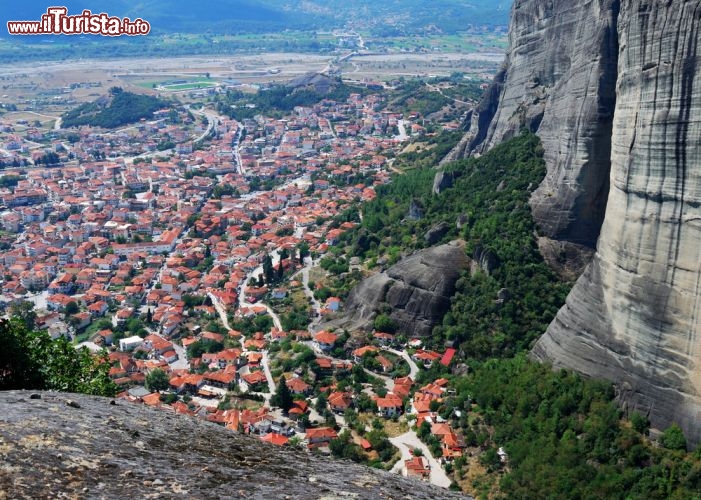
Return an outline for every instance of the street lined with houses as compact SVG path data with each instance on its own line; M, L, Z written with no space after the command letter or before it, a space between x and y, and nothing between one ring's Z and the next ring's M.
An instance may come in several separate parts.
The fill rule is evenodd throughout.
M344 213L374 199L376 187L390 182L391 160L407 141L424 133L417 116L388 111L382 95L357 92L338 102L327 98L311 106L296 106L283 118L258 115L237 120L210 107L178 106L155 111L152 118L107 131L86 127L65 130L58 119L56 132L67 136L54 139L28 126L26 136L1 131L3 151L33 166L19 173L0 193L5 209L0 215L6 246L0 253L2 295L8 302L30 300L37 312L37 321L54 336L67 336L93 350L108 349L111 378L120 389L119 398L201 418L282 445L292 442L330 453L345 436L367 459L379 452L390 465L447 487L432 461L430 478L419 466L424 462L406 454L405 446L417 436L410 430L394 452L384 426L411 413L415 422L443 423L429 402L443 398L445 386L417 385L421 364L438 363L442 355L401 344L391 332L369 331L359 346L346 346L351 332L324 330L324 319L342 312L344 296L331 294L332 274L323 269L338 255L333 250L362 222L362 218L340 219ZM462 449L453 444L448 458ZM354 264L359 277L368 271ZM52 151L41 151L42 140ZM62 168L45 164L57 160ZM357 423L360 414L368 423Z

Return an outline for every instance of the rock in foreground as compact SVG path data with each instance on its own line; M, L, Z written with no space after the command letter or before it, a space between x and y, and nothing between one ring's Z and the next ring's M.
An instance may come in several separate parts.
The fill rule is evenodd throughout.
M0 498L210 498L313 499L322 498L415 499L456 498L456 494L427 484L358 465L271 446L253 437L239 435L206 421L121 401L111 404L109 399L82 395L39 392L38 397L22 391L0 392L0 453L3 465L0 474Z

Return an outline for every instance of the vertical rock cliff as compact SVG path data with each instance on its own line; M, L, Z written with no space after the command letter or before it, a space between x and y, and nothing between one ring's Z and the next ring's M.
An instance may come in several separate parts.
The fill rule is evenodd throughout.
M594 248L604 216L610 166L610 146L615 90L618 47L615 27L620 7L618 0L562 1L516 0L513 6L510 33L510 48L503 68L475 111L470 115L468 132L449 159L468 154L478 154L519 133L523 126L539 134L544 146L547 176L531 200L534 215L543 236L567 246L575 246L584 251Z
M606 377L617 384L622 405L649 415L654 426L662 427L679 422L691 443L701 442L701 96L700 61L698 52L701 0L515 0L508 53L504 69L470 120L468 132L452 157L482 152L527 126L543 139L548 175L531 200L536 221L547 240L543 247L553 255L596 245L597 252L569 296L567 302L533 350L534 357L596 377Z
M603 376L617 382L623 404L649 414L653 423L661 427L678 422L692 443L701 442L701 141L701 84L698 46L701 15L701 0L623 0L618 27L620 49L616 107L612 133L611 186L605 218L594 259L576 285L563 308L533 351L536 357L595 376Z

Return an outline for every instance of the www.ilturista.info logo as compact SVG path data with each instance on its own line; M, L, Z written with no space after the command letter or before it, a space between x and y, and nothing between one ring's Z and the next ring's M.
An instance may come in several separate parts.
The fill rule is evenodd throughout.
M133 21L128 18L111 17L104 13L94 14L88 10L84 10L78 15L68 15L67 7L49 7L46 13L41 16L41 21L7 21L9 35L54 35L63 34L67 35L86 34L113 36L130 35L128 36L145 35L150 32L150 23L139 18Z

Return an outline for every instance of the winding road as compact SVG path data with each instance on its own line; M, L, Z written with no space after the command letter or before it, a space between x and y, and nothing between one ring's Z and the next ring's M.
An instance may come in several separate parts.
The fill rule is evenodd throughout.
M389 438L389 441L401 451L402 457L393 468L390 472L404 473L404 461L413 458L413 449L420 449L424 458L429 462L430 468L430 483L443 488L450 488L451 481L440 464L431 454L427 446L421 441L413 430L393 438Z
M416 381L417 376L419 369L414 360L410 357L406 351L401 351L394 349L390 348L386 348L387 351L403 358L408 364L410 368L409 376L413 379L412 380Z
M276 386L269 367L269 358L267 349L262 351L263 356L261 362L268 386L269 392L267 393L262 393L268 403L270 398L276 390ZM228 331L232 329L228 320L228 316L224 305L220 301L212 292L207 292L223 324ZM250 352L242 344L242 352L244 353ZM273 316L274 323L277 316Z

